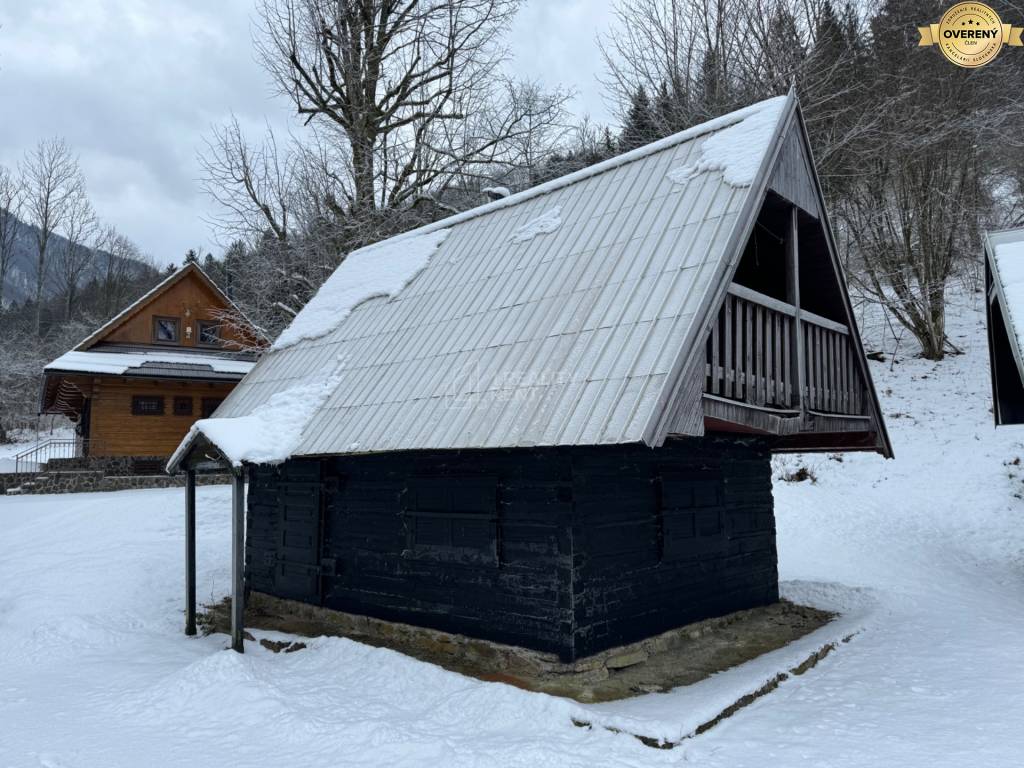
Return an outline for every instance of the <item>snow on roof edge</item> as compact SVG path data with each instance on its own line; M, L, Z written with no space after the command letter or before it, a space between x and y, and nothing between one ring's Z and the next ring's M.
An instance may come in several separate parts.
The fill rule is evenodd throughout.
M245 374L255 366L255 361L245 361L221 357L211 354L188 354L156 351L143 353L135 352L96 352L89 350L70 350L44 366L43 372L103 373L113 375L122 375L129 370L142 367L145 363L159 363L204 366L209 366L214 373L237 374Z
M1012 334L1008 333L1012 351L1016 357L1019 370L1024 376L1024 227L985 233L985 247L993 272L993 281L1001 300L1000 306ZM1011 269L1007 270L1007 253L1000 254L1000 249L1009 248L1017 251L1010 259L1013 263Z

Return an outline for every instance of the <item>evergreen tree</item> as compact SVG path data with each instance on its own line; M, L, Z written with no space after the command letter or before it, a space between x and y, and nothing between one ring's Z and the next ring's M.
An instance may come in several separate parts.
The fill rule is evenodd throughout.
M661 136L657 126L651 104L645 89L641 85L635 94L619 139L619 149L624 152L652 142Z

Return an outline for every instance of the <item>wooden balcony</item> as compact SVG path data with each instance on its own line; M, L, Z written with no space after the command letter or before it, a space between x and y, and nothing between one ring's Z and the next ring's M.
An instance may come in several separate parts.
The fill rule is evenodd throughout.
M866 428L866 392L848 327L737 284L732 284L706 342L705 393L705 415L719 428L729 424L778 435L820 431L838 432L857 431Z

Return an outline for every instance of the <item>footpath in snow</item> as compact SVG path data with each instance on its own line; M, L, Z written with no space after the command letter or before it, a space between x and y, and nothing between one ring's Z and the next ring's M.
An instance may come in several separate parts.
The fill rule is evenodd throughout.
M776 665L761 658L690 689L591 707L494 683L479 682L391 652L336 638L315 639L301 652L276 655L251 642L244 657L225 651L226 637L186 638L182 633L182 498L180 489L0 498L4 553L0 560L0 766L61 768L220 765L273 766L578 766L686 764L705 766L1017 766L1024 754L1024 453L1024 429L993 430L981 294L965 298L950 319L950 336L967 353L938 364L900 356L898 365L872 363L897 455L895 462L870 455L787 457L777 462L778 475L805 464L818 482L775 483L780 565L784 593L805 601L843 606L858 635L805 674L794 677L715 727L671 750L652 749L627 734L573 725L572 718L623 724L667 738L685 733L689 723L723 691L752 684ZM199 597L206 603L229 592L229 494L226 487L198 489Z

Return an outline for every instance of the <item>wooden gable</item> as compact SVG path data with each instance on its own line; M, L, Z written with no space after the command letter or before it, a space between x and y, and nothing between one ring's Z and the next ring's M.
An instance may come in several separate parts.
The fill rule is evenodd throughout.
M259 344L259 334L254 328L240 329L224 325L220 320L226 312L234 309L232 302L197 265L190 263L181 268L77 346L75 350L84 351L101 344L157 345L171 349L211 349L219 347L230 349L248 348ZM161 341L155 332L158 319L167 322L177 329L177 342ZM201 342L201 325L215 324L221 341L219 345Z
M690 403L702 392L703 425L693 419L693 405L674 413L670 434L691 435L711 432L745 432L775 436L774 450L811 451L872 450L891 458L892 450L857 326L799 107L795 107L781 127L745 221L735 232L737 256L723 276L707 322L704 353L695 353L689 374Z

